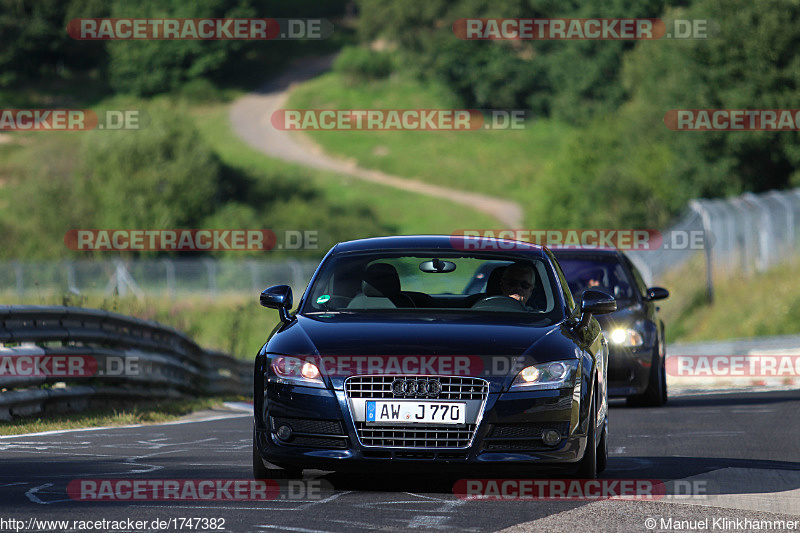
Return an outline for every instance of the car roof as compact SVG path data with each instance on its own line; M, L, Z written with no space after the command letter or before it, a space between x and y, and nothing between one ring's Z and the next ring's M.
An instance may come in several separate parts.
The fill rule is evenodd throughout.
M565 256L569 255L578 256L582 255L589 256L598 256L618 257L624 254L621 250L614 248L580 248L558 247L547 247L555 256Z
M368 238L338 243L334 248L334 253L342 253L362 251L381 251L411 249L422 250L433 250L477 252L491 253L496 252L503 255L530 255L543 256L543 247L538 245L520 241L478 237L467 237L460 235L403 235ZM473 250L472 245L477 245Z

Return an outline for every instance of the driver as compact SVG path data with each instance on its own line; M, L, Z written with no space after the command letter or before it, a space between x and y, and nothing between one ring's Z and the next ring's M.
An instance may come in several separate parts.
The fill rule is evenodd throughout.
M604 276L604 270L597 268L599 269L594 269L581 275L580 280L583 285L585 289L593 289L599 287L601 287Z
M534 268L530 263L522 262L517 262L508 266L505 270L501 279L501 293L514 299L525 305L533 292L534 284Z

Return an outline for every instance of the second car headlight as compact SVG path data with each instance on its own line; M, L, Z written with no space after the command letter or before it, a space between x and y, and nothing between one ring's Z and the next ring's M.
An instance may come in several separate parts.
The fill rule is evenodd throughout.
M643 345L643 335L638 330L631 328L615 328L610 333L608 337L611 343L619 346L632 347L637 347Z
M523 391L557 389L571 387L573 386L578 365L578 360L569 360L565 361L556 361L529 366L519 372L511 386L510 390Z
M299 385L324 388L325 386L320 370L314 363L295 357L280 355L270 357L270 367L279 382L289 383Z

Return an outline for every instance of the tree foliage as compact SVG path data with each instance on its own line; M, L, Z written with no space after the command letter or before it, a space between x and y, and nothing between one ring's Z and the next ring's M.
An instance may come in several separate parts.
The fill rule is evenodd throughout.
M360 0L362 39L385 38L398 44L400 57L419 77L441 79L467 107L524 107L580 126L570 134L548 175L538 179L541 203L531 211L548 214L542 223L586 226L663 225L693 197L715 197L800 184L800 134L796 132L673 132L662 122L666 112L673 109L800 109L800 4L790 0L751 2L744 0L651 0L644 2L617 0L552 2L545 0L487 0L429 1L422 9L402 1ZM595 17L712 19L709 39L640 41L462 41L453 36L452 23L464 17Z
M396 0L360 0L360 30L363 39L386 38L398 43L406 67L415 70L419 76L441 79L462 99L465 106L484 108L526 108L542 114L573 120L594 112L612 110L621 104L626 96L619 79L624 53L636 46L634 41L595 40L575 41L469 41L456 38L451 27L458 18L563 18L620 17L624 18L657 17L666 6L681 0L602 0L594 2L539 0L485 0L429 1L422 5Z

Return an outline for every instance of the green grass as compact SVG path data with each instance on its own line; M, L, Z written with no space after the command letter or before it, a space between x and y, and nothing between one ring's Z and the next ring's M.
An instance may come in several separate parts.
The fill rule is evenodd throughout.
M87 410L79 413L59 414L43 414L21 418L10 421L0 421L0 435L16 435L49 431L95 427L118 426L162 423L176 420L183 416L196 411L220 407L224 399L220 398L204 398L199 399L172 401L133 405L129 407L96 409Z
M482 130L461 132L441 131L311 131L307 133L329 153L355 159L362 166L431 183L517 200L526 208L526 223L546 224L547 218L532 211L532 206L537 205L537 181L553 171L555 160L571 127L567 124L550 120L536 119L527 123L524 130ZM397 77L350 85L346 76L333 72L301 84L292 94L287 107L302 109L345 109L354 108L403 109L460 108L442 87Z
M776 267L767 272L749 277L739 276L724 278L718 273L714 279L714 300L711 304L707 302L704 265L699 257L685 268L672 273L661 282L671 293L670 297L661 304L666 325L668 342L692 342L780 335L799 334L800 328L797 318L800 314L800 281L796 276L797 264L788 264Z
M213 148L225 164L245 171L254 176L262 176L280 174L293 180L308 181L316 188L323 191L327 197L347 202L361 202L371 207L378 215L380 222L387 227L393 227L396 234L427 234L436 233L449 234L457 229L467 227L495 227L497 223L493 218L460 205L352 178L335 173L308 169L268 157L245 144L232 132L228 116L228 107L223 104L193 108L192 115L205 139Z

